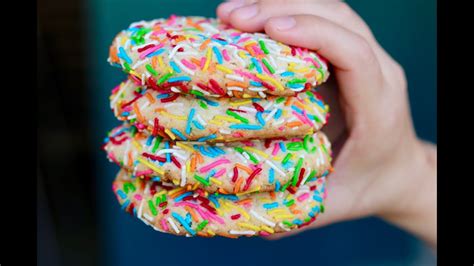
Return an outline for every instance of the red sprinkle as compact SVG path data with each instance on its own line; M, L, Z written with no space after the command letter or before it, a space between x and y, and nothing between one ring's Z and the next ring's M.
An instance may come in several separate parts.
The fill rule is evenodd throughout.
M255 102L252 103L255 108L258 112L264 112L264 108L262 106Z
M234 214L236 215L232 215L231 218L233 220L239 219L241 216L240 214Z
M234 167L233 169L233 173L232 182L233 182L235 183L238 178L238 171L237 167Z
M165 102L171 102L178 98L179 94L175 93L171 96L166 98L161 99L160 101L164 103Z
M164 157L159 156L151 154L144 152L143 151L142 156L143 156L147 158L149 158L155 161L164 162L166 162L166 158Z
M146 50L155 46L154 44L151 44L147 45L141 48L137 49L137 50L140 54L141 52Z
M163 214L168 214L169 213L169 209L165 209L163 212Z
M298 181L296 185L296 187L299 187L301 182L302 182L303 176L305 172L305 168L301 168L299 175L299 177Z
M251 173L246 181L246 183L243 189L243 191L249 190L248 189L252 181L256 175L262 171L262 168L258 168L256 169Z
M172 163L173 162L176 166L177 168L181 169L181 165L177 159L176 160L175 156L171 156Z
M133 99L127 103L123 104L122 107L123 108L130 105L136 101L144 95L140 95L138 96L137 96Z
M225 92L220 86L214 79L210 79L209 82L211 86L215 91L217 94L221 95L225 95Z
M246 111L242 110L240 110L232 108L228 108L228 110L235 112L242 113L248 113Z
M267 83L268 82L261 81L261 84L265 87L272 91L276 90L275 89L275 87Z

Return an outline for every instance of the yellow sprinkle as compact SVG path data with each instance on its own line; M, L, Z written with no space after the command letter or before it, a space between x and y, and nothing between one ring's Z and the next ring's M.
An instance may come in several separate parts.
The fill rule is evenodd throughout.
M190 152L193 153L194 151L192 148L181 142L176 142L176 144L177 146Z
M173 189L169 191L168 190L168 195L172 195L181 191L185 189L183 187L179 187L174 189Z
M206 54L206 59L205 64L203 70L204 71L206 71L209 66L211 59L212 55L211 53L211 49L209 46Z
M270 77L265 75L259 74L257 72L256 76L260 79L268 81L274 85L276 87L281 90L284 90L284 87L278 82L273 78Z
M168 117L179 120L186 121L187 119L187 117L185 116L175 115L162 110L161 109L160 113Z
M245 217L247 221L251 218L250 217L246 211L244 209L237 205L233 205L227 202L226 202L222 205L225 205L230 208L236 209Z
M222 124L223 126L223 122L219 121L212 119L214 120L210 120L209 123L221 126Z
M193 185L192 190L196 190L198 188L199 184L199 182L198 182Z
M219 180L215 178L211 177L210 180L212 182L218 185L222 185L222 182Z
M260 190L260 186L256 187L255 189L246 191L244 192L238 193L235 195L239 196L255 192L258 192Z
M214 236L215 236L215 234L212 230L208 229L207 232L209 235Z
M262 198L258 200L260 201L258 202L263 203L270 203L274 201L268 198Z
M249 40L243 44L243 46L252 45L257 45L259 44L255 41L253 40Z
M127 38L121 38L121 46L124 46L127 40Z
M274 231L272 228L271 228L265 225L262 225L261 227L263 230L269 232L267 233L272 233L273 235Z
M239 101L234 101L230 102L230 105L234 107L236 106L247 105L252 103L252 101L250 100L243 100Z
M175 185L179 185L180 181L175 179L172 179L173 184Z
M249 94L245 93L242 95L242 98L251 98L253 97Z
M166 132L168 136L173 140L177 139L176 138L176 137L169 129L165 129L165 134Z
M164 175L164 171L153 164L149 162L143 157L140 156L138 159L139 163L140 162L151 169L157 173L161 175Z
M132 139L132 144L135 146L138 151L139 152L143 151L142 150L142 147L140 145L136 140Z
M303 73L308 72L311 70L307 67L303 67L298 69L294 68L293 67L293 71L291 72Z
M246 228L256 231L260 231L260 228L257 226L246 223L240 223L242 222L238 223L237 224L241 227Z
M189 173L191 172L190 167L190 160L189 160L187 161L186 162L186 172Z
M244 59L247 57L245 53L244 52L240 50L238 53L238 55Z
M269 155L260 150L257 149L252 147L244 147L245 150L248 150L253 152L265 158L268 158L269 156Z
M158 62L161 69L165 68L164 67L164 65L163 61L162 56L158 56Z
M285 214L281 215L275 215L274 217L278 219L290 219L294 218L294 215L290 214Z
M277 209L273 209L268 211L267 210L268 214L273 215L283 213L290 213L286 210L281 208L275 208Z
M141 79L140 75L136 72L134 70L130 70L129 73L140 79Z
M171 74L175 73L174 72L173 68L169 67L167 67L168 72Z
M215 121L216 120L219 120L226 121L234 123L241 123L241 121L237 119L230 117L221 115L218 115L214 116Z
M277 161L281 161L283 159L282 156L275 156L274 155L273 160Z
M154 198L159 197L164 194L166 194L166 192L167 191L163 190L157 193L155 193Z
M216 68L221 71L225 73L226 73L230 74L234 72L228 68L221 65L217 65Z

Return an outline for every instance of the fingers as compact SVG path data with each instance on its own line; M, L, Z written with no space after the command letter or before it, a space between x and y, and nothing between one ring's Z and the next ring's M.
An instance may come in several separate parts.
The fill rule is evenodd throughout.
M227 1L220 4L217 9L217 15L219 19L225 23L230 23L229 18L230 13L234 10L244 6L247 5L257 2L257 0L230 0L232 1Z
M366 112L364 115L370 114L371 106L376 101L383 83L383 79L379 64L372 49L365 39L358 35L332 22L320 17L309 15L298 15L292 16L278 17L269 19L265 25L265 31L271 38L287 44L305 47L316 51L331 62L335 69L336 77L341 90L341 95L344 99L351 110L343 110L348 111Z

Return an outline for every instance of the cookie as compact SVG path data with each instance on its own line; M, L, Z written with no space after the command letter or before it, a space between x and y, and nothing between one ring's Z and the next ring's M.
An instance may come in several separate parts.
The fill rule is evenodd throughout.
M108 62L115 66L121 68L133 78L163 93L175 92L212 97L233 97L242 98L257 97L264 98L268 95L292 96L296 93L308 90L326 81L329 75L327 61L314 52L304 48L289 46L273 40L263 33L244 33L213 18L172 16L167 19L159 19L132 23L129 28L120 32L110 45Z
M277 191L294 190L312 178L326 174L331 170L331 146L324 133L320 132L300 138L255 140L240 142L221 143L214 145L193 142L179 141L167 141L159 137L147 136L143 133L137 133L134 127L119 126L110 132L105 141L104 148L109 159L139 177L152 176L154 180L171 182L175 185L194 189L201 188L209 192L234 193L249 193L257 191Z
M314 178L306 184L301 186L295 191L287 191L279 193L269 192L254 193L242 195L236 194L210 194L198 189L194 191L181 187L174 187L172 184L134 178L125 171L121 170L113 183L112 188L121 207L158 231L178 235L210 237L217 235L225 237L236 238L243 236L266 236L277 233L293 230L308 225L314 221L319 213L325 212L323 202L326 197L325 186L325 177Z
M241 99L235 98L205 98L200 96L186 95L174 93L160 93L155 90L138 85L129 79L112 90L112 95L110 96L111 108L119 120L131 122L141 130L146 130L148 134L159 135L168 139L175 140L217 142L237 141L258 138L285 137L301 136L310 134L321 129L328 119L328 108L313 89L291 97L277 97Z

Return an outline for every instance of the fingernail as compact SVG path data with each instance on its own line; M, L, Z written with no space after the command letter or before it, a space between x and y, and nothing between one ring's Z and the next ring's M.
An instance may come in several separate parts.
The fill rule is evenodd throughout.
M236 0L232 1L229 1L221 4L221 9L225 16L229 15L232 11L244 5L246 3L242 0Z
M282 17L272 18L270 22L276 29L281 30L286 30L290 29L296 25L296 21L293 17L289 16L286 16Z
M238 18L243 20L252 18L253 17L258 14L258 8L256 4L252 4L238 9L236 12L237 13L236 15Z

